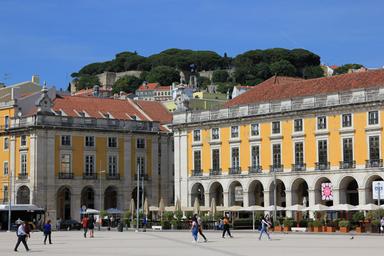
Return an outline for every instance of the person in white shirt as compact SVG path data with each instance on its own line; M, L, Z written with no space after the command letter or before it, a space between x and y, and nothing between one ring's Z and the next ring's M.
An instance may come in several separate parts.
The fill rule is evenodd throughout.
M264 216L263 218L262 216L261 223L261 228L260 233L259 240L261 240L263 233L266 233L267 236L270 241L271 239L269 235L268 230L268 229L271 225Z
M19 226L17 230L17 235L18 239L14 249L14 251L17 251L19 244L22 242L27 252L31 250L29 249L26 241L27 233L25 231L25 224L23 221Z

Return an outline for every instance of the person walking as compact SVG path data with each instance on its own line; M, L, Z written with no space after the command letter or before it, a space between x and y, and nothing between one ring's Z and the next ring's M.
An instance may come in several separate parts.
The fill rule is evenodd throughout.
M259 240L261 240L263 233L266 233L267 236L270 241L271 239L269 235L268 230L268 229L271 225L270 224L265 217L262 217L261 222L261 228L260 233Z
M226 232L229 236L229 237L233 238L233 237L230 232L229 227L229 220L227 216L228 215L225 215L223 221L223 231L222 238L226 238L225 237Z
M198 231L201 237L202 236L204 240L204 242L207 242L208 241L204 234L203 233L202 220L200 216L198 216L197 219L198 227Z
M22 242L27 252L31 250L29 249L26 241L27 233L25 231L25 224L22 220L21 223L18 228L17 231L17 235L18 239L14 249L15 252L17 252L18 247L20 244Z
M88 237L87 236L88 228L88 223L89 219L88 219L87 215L84 215L81 222L83 228L84 234L84 238Z
M43 229L45 238L44 239L44 244L46 244L47 237L49 237L49 244L52 244L51 237L51 228L52 230L51 224L51 220L48 220L46 224L44 225Z
M380 226L379 230L381 231L379 231L382 235L384 232L384 217L382 217L380 221Z
M193 238L193 241L191 242L197 243L198 233L198 224L197 219L195 214L192 218L192 225L191 230Z
M88 221L88 230L89 228L90 237L93 238L94 236L94 226L95 220L93 215L91 215Z

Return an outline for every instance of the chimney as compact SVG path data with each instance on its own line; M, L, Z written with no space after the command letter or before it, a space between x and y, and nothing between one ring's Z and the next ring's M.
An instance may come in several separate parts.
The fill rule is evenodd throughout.
M32 83L40 84L40 80L39 75L32 75L32 80L31 78Z

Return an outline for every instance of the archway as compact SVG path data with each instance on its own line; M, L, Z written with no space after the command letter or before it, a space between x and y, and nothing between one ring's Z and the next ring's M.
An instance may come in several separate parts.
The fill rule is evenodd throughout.
M286 207L286 195L285 191L286 189L284 183L279 179L277 179L276 182L277 185L276 190L277 191L276 196L276 205L279 206ZM274 182L272 182L270 186L270 205L274 205L275 204L274 199Z
M57 217L63 220L71 219L71 192L69 188L65 186L60 188L59 187L57 194Z
M345 204L358 205L359 203L358 188L358 184L356 180L352 177L351 176L347 176L342 179L339 186L340 204Z
M88 186L88 187L83 188L82 192L81 193L81 207L85 205L87 209L88 208L94 209L95 207L94 201L95 193L93 189L93 188Z
M383 179L381 176L377 175L372 175L374 176L370 176L365 185L365 195L366 203L376 203L377 205L377 200L375 199L374 201L373 196L373 192L372 185L373 181L383 181ZM380 198L380 205L384 204L384 198Z
M192 207L195 201L195 198L198 198L200 205L203 206L205 205L205 201L204 188L202 184L201 183L197 183L193 185L191 192L191 201Z
M240 182L238 181L234 181L230 184L229 189L229 206L235 206L233 205L239 206L243 206L243 188Z
M30 189L26 186L24 185L20 187L19 188L17 192L17 204L30 204Z
M210 187L209 193L210 195L210 202L211 204L212 198L215 198L216 205L218 206L222 206L224 205L223 194L223 189L222 185L218 182L214 182Z
M303 179L301 178L297 178L293 183L291 188L292 200L292 205L298 204L307 207L309 206L308 190L308 186L307 182Z
M144 191L144 195L143 196L143 191L141 187L140 186L139 193L139 208L141 208L143 204L143 200L145 200L146 193ZM132 198L134 199L135 205L136 207L137 205L137 187L135 187L132 192L131 197Z
M104 193L104 209L117 208L117 191L116 187L112 186L108 186Z
M249 186L249 204L250 206L257 205L265 207L264 206L264 190L263 186L261 182L257 180L253 180Z
M323 200L322 195L322 184L327 183L331 183L331 182L328 178L324 177L322 177L318 179L315 184L315 204L322 204L328 206L332 206L333 204L333 200Z

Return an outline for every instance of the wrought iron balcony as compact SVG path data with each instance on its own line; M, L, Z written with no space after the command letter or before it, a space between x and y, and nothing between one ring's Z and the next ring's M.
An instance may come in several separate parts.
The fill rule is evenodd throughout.
M106 178L108 180L120 180L120 174L118 173L112 174L114 173L107 173Z
M192 170L192 176L202 176L203 174L202 170L200 169L196 170Z
M93 180L97 179L97 173L84 173L83 175L83 179L89 180Z
M210 169L210 176L221 175L222 173L222 169L221 168L219 169Z
M329 170L330 168L330 162L316 162L315 165L315 170Z
M241 174L241 168L239 167L233 167L229 168L229 174L233 175L240 174Z
M366 160L366 168L372 168L379 167L383 167L383 159L369 159L371 160Z
M342 169L347 169L356 168L356 161L340 161L340 165L339 168Z
M58 178L61 179L73 179L73 173L59 172Z
M302 163L298 164L292 164L292 170L293 172L297 172L306 171L306 165L305 163Z
M262 171L262 166L258 165L256 166L249 166L248 168L248 172L251 173L261 173Z
M280 164L276 164L278 165L270 165L270 171L273 172L283 172L284 168L284 165Z
M22 173L18 174L18 179L20 180L24 180L28 179L28 174L26 173Z

